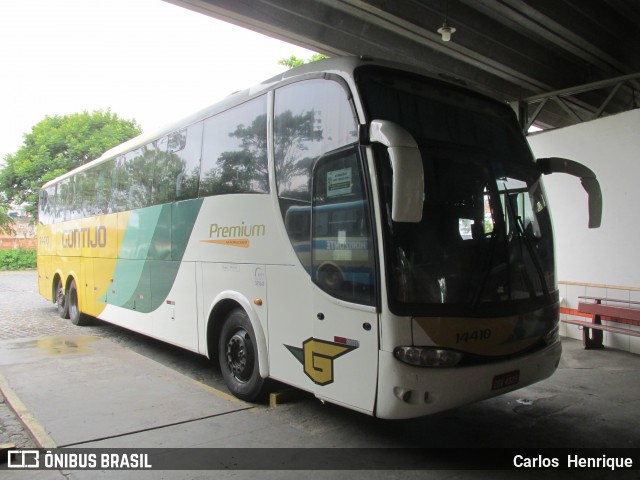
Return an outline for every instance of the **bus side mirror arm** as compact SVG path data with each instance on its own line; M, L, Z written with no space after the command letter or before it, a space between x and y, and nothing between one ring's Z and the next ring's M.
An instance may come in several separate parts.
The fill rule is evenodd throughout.
M392 221L399 222L417 223L421 222L424 198L424 172L420 151L414 138L408 131L399 125L385 120L373 120L369 127L368 141L382 144L387 147L393 173L392 198Z
M550 157L537 159L537 164L541 173L545 174L558 173L565 173L580 178L583 187L588 195L589 223L589 228L599 228L601 223L603 203L600 185L594 172L586 166L572 160L558 157Z

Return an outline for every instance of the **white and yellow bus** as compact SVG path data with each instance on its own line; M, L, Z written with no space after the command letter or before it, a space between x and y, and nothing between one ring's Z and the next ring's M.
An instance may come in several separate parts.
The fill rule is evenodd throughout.
M135 138L43 186L40 195L38 269L40 293L57 304L60 315L80 325L92 316L217 359L230 392L247 401L260 398L271 378L313 393L320 399L383 418L405 418L421 416L507 392L544 379L556 370L561 352L558 334L559 298L555 272L551 221L541 179L542 173L563 172L581 177L589 195L593 225L599 223L599 187L591 171L574 162L556 158L535 160L509 106L456 85L397 66L361 59L330 59L300 67L226 99L163 130Z

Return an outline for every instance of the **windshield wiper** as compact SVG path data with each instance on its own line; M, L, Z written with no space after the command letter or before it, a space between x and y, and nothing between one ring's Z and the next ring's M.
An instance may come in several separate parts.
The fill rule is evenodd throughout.
M499 198L501 198L495 183L488 183L485 188L485 192L489 192L489 204L493 221L493 227L490 237L490 249L485 266L482 270L482 278L475 293L471 302L471 308L475 309L481 301L488 281L491 275L496 251L501 240L505 243L507 262L509 264L508 243L506 236L507 232L505 223L501 215L497 215L497 212L501 211ZM507 281L507 287L509 291L509 299L511 290L510 281ZM507 267L507 276L509 276L510 267Z
M490 235L491 247L487 260L486 265L483 269L483 277L475 293L471 303L471 308L475 309L480 302L485 289L485 287L491 274L494 258L498 243L497 240L497 235L498 227L496 224Z
M539 278L544 296L546 300L550 300L550 293L545 278L543 269L541 264L530 239L526 233L523 223L522 217L518 215L514 208L509 190L504 186L505 204L507 204L508 212L514 224L517 236L524 245L531 259ZM531 291L533 297L535 297L535 290L534 288L532 293ZM525 268L525 278L528 279Z

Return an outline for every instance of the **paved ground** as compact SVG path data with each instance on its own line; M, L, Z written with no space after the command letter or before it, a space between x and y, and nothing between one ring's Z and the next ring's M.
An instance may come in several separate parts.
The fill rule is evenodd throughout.
M167 365L197 381L224 389L224 382L216 365L203 357L106 323L97 320L95 326L79 327L58 316L55 306L40 296L37 290L37 275L35 271L13 272L0 272L0 341L29 338L42 338L56 336L92 335L107 339L117 344ZM33 447L33 440L0 394L0 443L12 443L20 447Z
M87 446L133 446L204 447L273 445L283 447L466 447L639 448L640 441L640 384L637 380L640 357L616 350L584 351L579 341L565 340L563 357L558 371L547 381L503 396L425 418L403 421L381 421L334 406L322 404L310 395L303 394L297 401L272 409L245 404L231 405L220 391L226 391L219 370L205 358L104 323L79 328L57 316L55 307L36 293L36 272L0 273L0 369L11 381L13 387L34 409L34 413L60 445L78 442ZM126 416L129 403L139 400L120 392L119 397L108 397L110 385L98 382L96 376L82 371L82 364L93 369L102 368L105 377L124 382L118 392L133 391L126 382L148 383L149 390L176 382L188 397L195 421L177 423L167 419L181 420L171 399L183 394L164 389L152 416L142 407L137 407L135 416ZM34 446L29 435L3 401L0 405L0 443L10 441L21 447ZM54 355L59 345L76 349L84 342L91 343L91 353L83 363ZM513 478L508 474L444 472L432 478ZM128 365L134 362L147 376L120 378L117 362ZM300 472L266 473L267 478L299 478ZM87 417L70 416L75 404L88 409ZM252 478L244 472L226 472L223 478ZM423 478L426 473L394 474L393 478ZM612 478L608 472L596 472L581 478ZM111 409L107 417L100 407L107 399ZM636 471L616 477L640 479ZM63 428L67 422L79 422L76 430ZM70 478L94 478L75 471ZM201 473L178 478L210 478ZM51 345L46 357L41 356L43 346ZM83 392L82 381L95 382ZM389 478L367 474L356 478ZM43 475L37 478L62 478ZM95 423L86 425L88 417ZM57 414L54 400L59 402Z

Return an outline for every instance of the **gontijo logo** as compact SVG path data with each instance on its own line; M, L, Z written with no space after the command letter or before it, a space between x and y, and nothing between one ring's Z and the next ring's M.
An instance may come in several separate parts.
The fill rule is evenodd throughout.
M266 232L266 226L263 224L246 225L244 221L239 225L220 225L216 223L210 224L209 240L201 240L201 242L244 248L250 248L250 238L264 236Z
M338 358L346 354L359 347L359 341L340 337L334 337L334 342L318 339L311 337L304 341L302 348L289 345L284 345L295 357L303 366L304 373L317 385L324 386L334 382L334 361Z
M62 231L62 248L88 248L105 247L107 242L107 231L105 226L96 226L98 227L86 228L67 229Z

